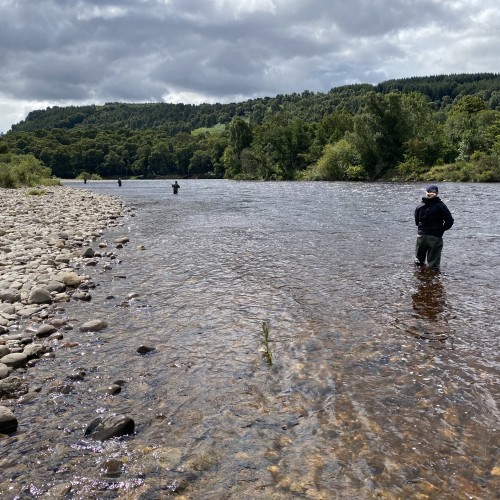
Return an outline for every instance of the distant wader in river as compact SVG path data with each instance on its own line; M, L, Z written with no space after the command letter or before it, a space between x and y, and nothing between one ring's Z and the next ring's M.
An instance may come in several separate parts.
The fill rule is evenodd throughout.
M180 187L180 186L176 180L173 185L172 183L173 193L174 195L178 194L178 190Z

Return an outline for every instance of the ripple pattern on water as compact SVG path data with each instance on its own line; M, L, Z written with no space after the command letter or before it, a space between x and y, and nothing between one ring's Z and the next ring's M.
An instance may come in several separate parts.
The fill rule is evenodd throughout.
M35 493L70 484L73 498L161 498L179 492L190 498L393 498L491 498L499 490L498 437L498 334L499 220L484 220L485 206L499 206L500 192L495 186L447 184L440 190L458 222L445 238L442 272L437 275L415 270L411 264L415 234L411 218L421 192L412 184L260 183L221 181L182 181L181 195L173 197L161 181L124 181L120 193L137 213L104 237L110 240L126 231L132 239L115 268L101 276L95 269L97 286L90 303L68 303L65 314L73 318L105 317L111 327L98 333L67 332L65 340L79 343L78 349L59 349L56 360L43 361L24 375L42 387L18 405L16 414L21 423L19 434L0 442L3 449L1 492L6 498L39 496ZM109 412L130 414L137 422L137 434L117 442L94 443L83 438L83 430L95 416ZM273 363L270 367L261 353L261 322L268 320ZM50 392L77 368L87 374L66 393ZM113 397L99 390L118 378L126 381L121 392ZM117 191L114 182L85 185L100 192ZM143 357L135 351L141 343L157 349ZM473 199L474 193L481 193L483 209ZM130 292L138 292L139 298L127 299Z

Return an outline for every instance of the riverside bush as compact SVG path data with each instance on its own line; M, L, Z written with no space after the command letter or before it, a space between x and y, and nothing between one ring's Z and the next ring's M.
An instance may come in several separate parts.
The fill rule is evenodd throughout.
M12 189L25 186L28 187L33 187L37 185L55 185L59 184L59 180L51 177L51 169L47 167L39 160L30 154L22 155L16 155L8 153L0 155L0 187L5 188Z

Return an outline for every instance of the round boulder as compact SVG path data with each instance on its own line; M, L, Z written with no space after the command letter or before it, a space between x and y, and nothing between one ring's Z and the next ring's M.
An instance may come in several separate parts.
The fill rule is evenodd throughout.
M61 293L65 291L67 286L63 283L58 281L50 281L47 285L46 287L49 292L54 292Z
M103 418L99 417L90 423L85 432L85 437L89 437L93 439L102 441L121 436L132 434L135 428L135 422L131 417L124 415L111 415Z
M4 406L0 406L0 433L6 434L10 434L16 431L18 426L18 422L12 411L8 408Z
M35 288L31 290L28 299L28 304L48 304L52 303L52 298L51 294L47 289L43 288Z
M5 379L0 381L0 399L9 399L18 398L24 394L28 393L29 388L27 384L20 378L16 376L11 375Z
M50 324L42 324L38 329L36 332L36 337L40 338L44 338L49 336L57 331L57 328Z
M156 350L156 348L151 346L142 345L137 348L137 352L142 355L147 354Z
M0 299L4 302L12 303L19 302L21 299L21 295L19 291L9 289L7 290L0 291Z
M63 282L66 286L77 287L80 285L83 280L83 278L75 273L74 272L70 272L70 273L65 274L63 278Z
M29 359L38 358L49 352L53 351L51 347L46 345L33 343L28 345L24 347L23 352Z
M11 353L4 356L0 358L0 362L8 367L15 368L25 365L28 360L28 356L23 353L19 352L17 353Z
M94 257L95 253L93 249L90 247L89 247L84 251L83 256L85 258L90 258Z
M99 331L108 327L108 325L104 320L96 319L97 320L93 320L86 322L80 326L80 331Z
M12 370L6 365L2 363L0 363L0 380L8 377Z

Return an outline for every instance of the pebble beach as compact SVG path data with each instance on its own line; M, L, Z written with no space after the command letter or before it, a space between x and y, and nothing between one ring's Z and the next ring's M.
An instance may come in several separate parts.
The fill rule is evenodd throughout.
M34 189L0 189L0 434L8 434L16 431L18 424L13 408L17 399L30 391L21 375L43 358L57 356L57 342L63 339L65 330L72 328L64 317L64 304L71 300L90 300L91 279L84 273L86 266L95 266L101 259L103 267L111 269L117 258L116 251L129 241L126 235L108 244L100 239L106 228L119 225L127 210L120 198L62 186L51 186ZM102 320L86 318L79 320L81 330L96 330L107 327Z

